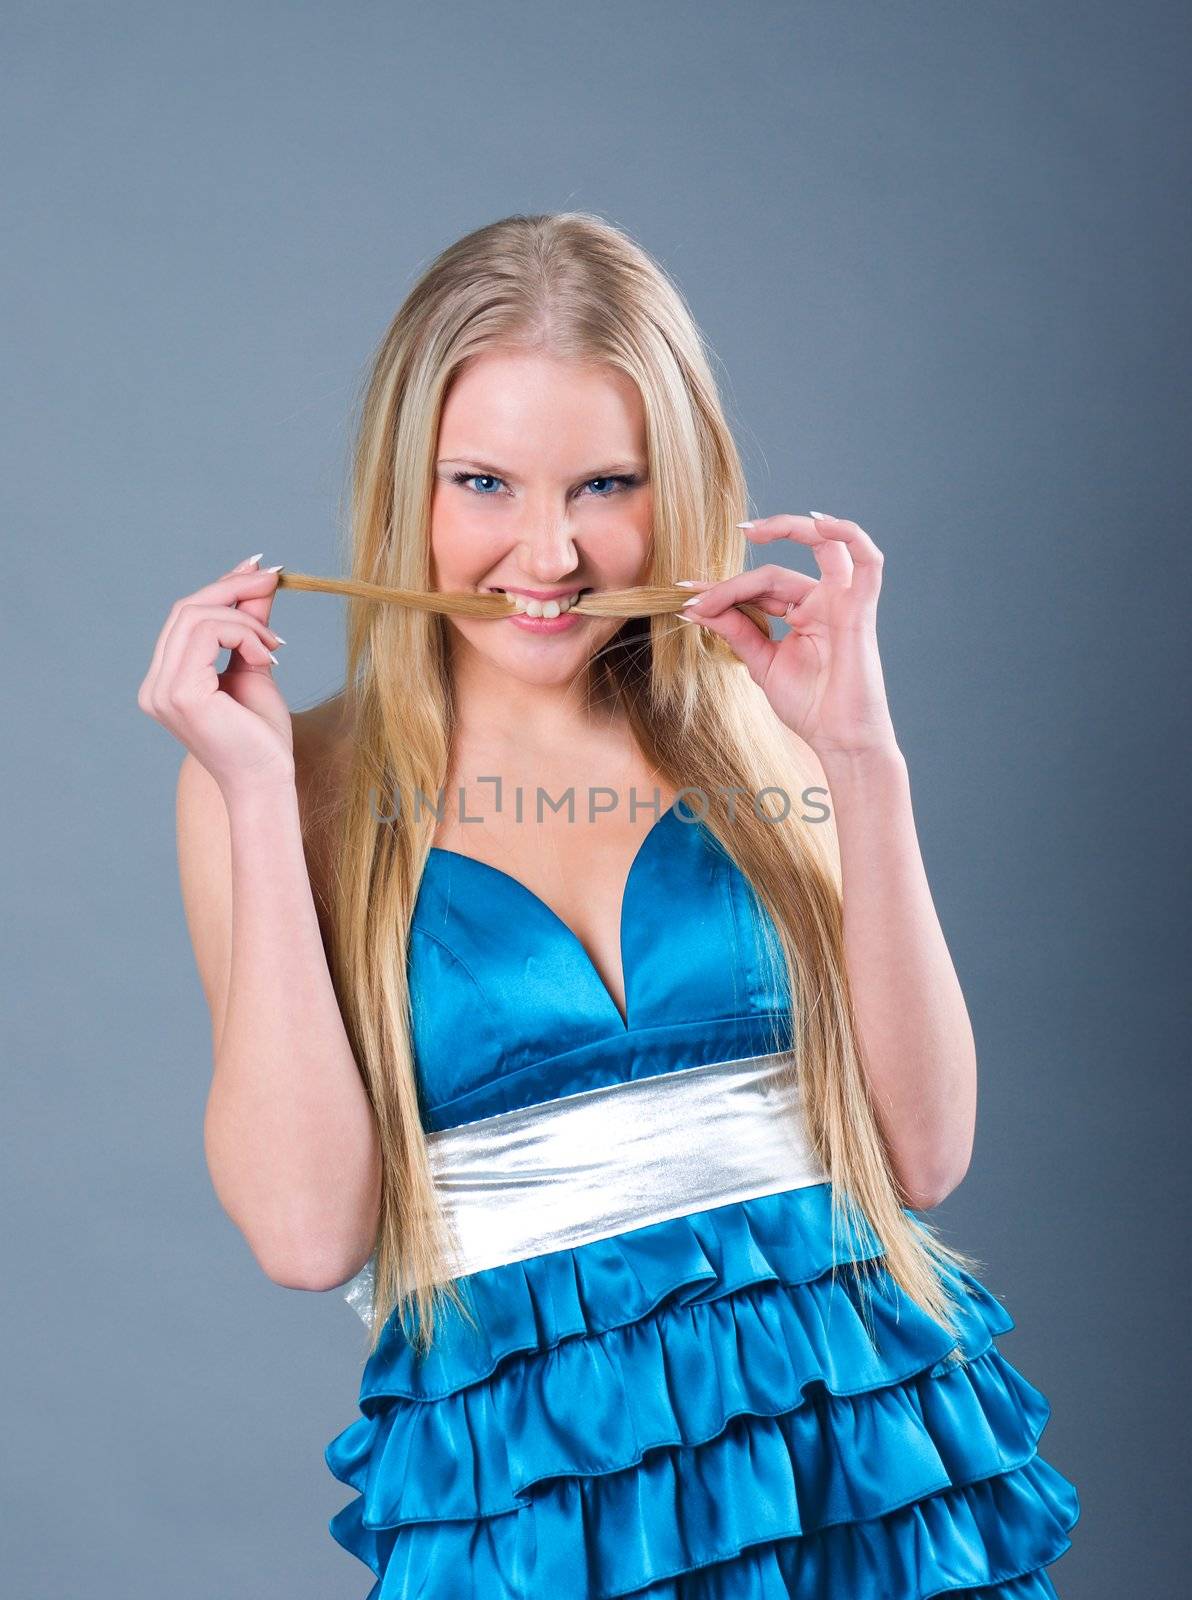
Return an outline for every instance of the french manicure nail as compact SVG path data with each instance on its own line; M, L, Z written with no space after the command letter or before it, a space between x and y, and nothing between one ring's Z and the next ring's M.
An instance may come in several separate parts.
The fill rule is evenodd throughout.
M740 528L751 528L755 525L753 520L738 522L737 526Z
M264 552L259 552L247 558L246 559L246 565L254 565L259 562Z
M278 645L285 645L287 641L279 635L274 634L275 642Z
M815 519L832 520L828 514L816 511L811 511L807 514L812 518Z
M282 570L284 564L276 564L278 565L268 567L263 570L269 573L276 573Z
M273 664L276 665L280 664L278 659L275 655L270 652L270 659Z
M676 580L676 586L692 588L699 586L699 580Z
M689 607L697 603L703 599L704 595L701 593L692 596L683 602L683 608Z

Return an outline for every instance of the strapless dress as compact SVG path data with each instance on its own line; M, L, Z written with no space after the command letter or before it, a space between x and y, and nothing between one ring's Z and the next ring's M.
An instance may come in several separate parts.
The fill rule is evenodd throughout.
M885 1272L876 1236L855 1228L833 1238L829 1185L800 1141L766 1142L776 1104L790 1111L793 1091L775 1069L790 1047L787 989L765 958L768 913L707 826L670 808L642 840L625 886L620 929L627 1015L623 1016L574 931L516 878L455 850L433 849L419 889L409 953L414 1045L425 1128L467 1233L460 1277L475 1323L450 1313L429 1355L419 1358L394 1315L364 1367L356 1418L325 1447L326 1465L354 1496L330 1521L330 1534L371 1569L370 1600L928 1600L1051 1600L1057 1593L1045 1569L1066 1551L1080 1510L1075 1486L1038 1453L1050 1405L996 1346L1014 1321L988 1288L960 1269L962 1364L949 1359L953 1341ZM371 1264L341 1292L367 1320Z

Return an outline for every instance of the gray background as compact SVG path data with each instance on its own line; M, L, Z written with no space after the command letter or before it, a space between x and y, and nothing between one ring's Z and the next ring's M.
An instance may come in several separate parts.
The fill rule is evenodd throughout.
M1053 1577L1067 1600L1181 1593L1187 1317L1182 1207L1187 1128L1176 1014L1185 991L1186 637L1189 446L1187 37L1177 6L1010 3L739 3L174 5L6 5L0 138L7 153L3 440L7 858L4 1461L5 1591L24 1600L361 1600L371 1580L324 1526L351 1494L326 1473L322 1446L354 1418L363 1329L341 1298L288 1292L265 1279L210 1190L201 1143L210 1045L175 881L172 796L180 749L134 705L153 639L171 601L256 549L297 569L334 571L351 402L369 352L420 268L462 232L514 211L590 208L625 226L675 274L714 346L758 513L816 507L860 520L887 554L879 638L928 872L975 1023L982 1073L978 1145L971 1175L936 1217L1018 1319L1002 1348L1054 1403L1043 1454L1078 1483L1084 1515ZM279 680L299 708L339 685L339 604L289 594L274 613L287 639Z

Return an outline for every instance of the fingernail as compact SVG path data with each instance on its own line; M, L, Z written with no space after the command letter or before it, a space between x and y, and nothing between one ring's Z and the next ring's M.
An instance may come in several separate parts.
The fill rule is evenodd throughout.
M276 564L278 565L268 567L263 570L269 573L276 573L283 570L283 564Z
M811 518L816 519L831 520L831 517L827 514L816 511L810 511L808 514Z
M683 608L689 607L697 603L703 599L704 595L701 593L693 596L683 602Z
M270 652L270 659L274 665L280 664L278 658Z
M287 641L279 635L274 634L275 644L280 645L285 645Z
M705 619L700 617L686 614L681 610L673 614L678 620L689 623L703 623Z
M751 528L755 525L753 520L738 522L737 526L740 528Z
M700 580L676 580L676 586L685 587L698 587Z
M248 565L254 565L259 562L264 552L259 552L247 558L245 564Z

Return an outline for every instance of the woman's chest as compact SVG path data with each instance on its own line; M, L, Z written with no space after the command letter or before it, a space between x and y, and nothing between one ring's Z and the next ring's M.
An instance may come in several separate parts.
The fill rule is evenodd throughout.
M640 852L674 798L673 790L634 788L622 793L593 786L553 793L541 790L531 798L511 785L512 798L499 815L462 805L436 829L434 854L463 857L510 881L543 909L575 939L624 1022L627 1014L627 984L623 955L623 924L626 896Z
M613 1081L776 1048L764 1025L787 1021L789 1000L783 974L775 969L773 926L742 873L707 828L680 808L669 808L639 837L627 867L614 855L616 899L585 925L584 906L565 900L579 927L520 878L472 854L436 846L430 854L415 909L408 960L413 1029L420 1084L430 1125L441 1126ZM620 993L608 980L609 969L620 972ZM593 947L584 936L585 927L597 929Z

